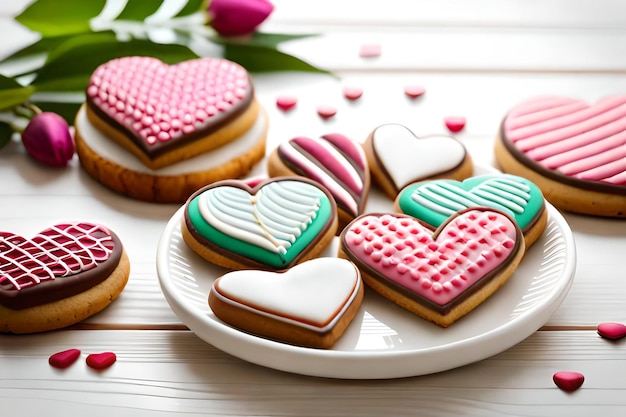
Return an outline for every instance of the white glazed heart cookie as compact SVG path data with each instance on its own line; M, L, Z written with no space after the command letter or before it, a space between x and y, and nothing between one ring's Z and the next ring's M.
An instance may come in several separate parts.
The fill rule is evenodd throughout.
M337 258L325 257L310 260L281 273L255 270L233 271L222 276L215 281L209 295L209 305L217 317L235 327L248 332L275 340L301 346L317 348L330 348L344 332L357 313L362 302L364 291L359 271L352 262Z
M367 156L372 177L377 184L391 199L395 199L400 190L411 183L429 179L446 178L458 180L462 180L472 175L473 169L471 157L462 143L450 136L431 136L420 138L405 126L398 124L386 124L376 128L370 134L364 144L364 148Z

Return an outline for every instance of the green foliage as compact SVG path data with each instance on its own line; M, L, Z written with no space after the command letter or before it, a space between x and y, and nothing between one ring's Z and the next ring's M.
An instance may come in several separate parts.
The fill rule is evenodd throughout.
M10 125L4 122L0 121L0 149L2 149L10 140L13 133L13 131Z
M13 79L0 75L0 111L7 110L28 100L35 89L31 86L23 86Z

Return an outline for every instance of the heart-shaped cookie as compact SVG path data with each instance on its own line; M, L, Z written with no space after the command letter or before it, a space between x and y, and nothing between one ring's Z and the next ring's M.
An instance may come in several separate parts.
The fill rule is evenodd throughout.
M508 215L492 209L480 207L463 210L451 217L434 232L428 227L412 217L399 214L372 214L360 216L345 229L341 236L340 254L353 261L361 269L365 282L384 296L413 312L444 327L449 325L467 313L488 297L507 280L517 266L524 252L524 241L519 227Z
M341 334L352 320L362 301L363 291L359 270L350 262L344 259L323 257L310 260L281 273L255 270L243 270L230 272L222 276L215 281L209 296L209 303L216 316L238 328L274 339L300 345L316 347L330 347Z
M417 137L413 132L403 125L395 124L387 124L378 127L370 134L364 145L373 177L389 197L394 199L400 190L411 183L427 179L442 178L450 178L461 180L470 176L473 171L471 159L463 144L451 136L439 136Z
M201 189L191 197L185 207L185 215L183 221L183 236L190 247L208 260L219 265L231 268L285 269L320 253L331 240L337 226L336 204L328 191L316 182L300 177L287 178L283 177L265 181L252 188L242 181L222 181Z
M268 172L270 176L297 175L304 176L320 183L326 187L334 197L340 211L344 211L350 220L363 212L369 187L369 170L367 160L361 145L340 134L326 134L317 139L305 137L298 137L282 143L275 150L270 157L268 163Z
M98 127L108 132L121 133L130 145L113 133L110 137L126 147L151 168L161 168L159 158L172 150L195 143L234 120L246 111L253 103L253 85L246 70L234 62L217 58L202 58L171 65L166 64L155 58L138 56L120 58L108 62L95 69L86 91L89 119ZM201 151L207 151L237 137L236 135L227 139L223 137L212 139L213 144L197 145Z
M506 174L491 174L469 178L461 182L453 180L440 180L426 181L413 184L402 190L396 200L396 205L400 212L410 215L434 227L438 227L457 211L472 207L491 207L505 212L514 218L524 232L534 225L545 209L543 196L540 189L532 182L524 178Z

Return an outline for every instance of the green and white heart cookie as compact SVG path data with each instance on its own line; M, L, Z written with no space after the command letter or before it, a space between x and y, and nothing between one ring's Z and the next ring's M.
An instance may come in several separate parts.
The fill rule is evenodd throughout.
M252 187L242 181L230 180L217 182L200 190L190 197L185 206L182 227L183 238L189 247L210 262L230 269L251 269L283 270L320 254L331 241L337 227L337 215L336 204L328 191L322 186L312 181L298 177L281 177L264 181Z

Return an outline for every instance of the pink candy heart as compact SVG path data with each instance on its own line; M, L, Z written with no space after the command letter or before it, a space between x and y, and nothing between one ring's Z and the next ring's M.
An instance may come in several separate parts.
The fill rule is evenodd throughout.
M564 391L571 392L575 391L582 386L585 378L583 374L577 372L567 371L556 372L553 376L553 381L558 387Z
M49 357L49 364L56 368L63 369L67 368L75 362L79 357L82 352L78 349L71 349L59 352L54 354Z
M606 323L602 323L597 326L597 330L598 334L604 338L614 340L618 340L626 336L626 325L619 323L614 323L608 322Z
M111 352L102 352L104 353L91 354L87 356L86 362L88 366L94 369L98 370L107 368L111 366L115 363L117 358L115 353Z

